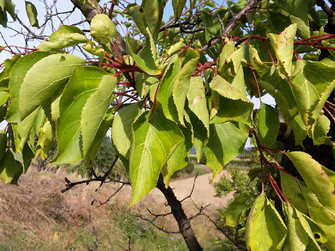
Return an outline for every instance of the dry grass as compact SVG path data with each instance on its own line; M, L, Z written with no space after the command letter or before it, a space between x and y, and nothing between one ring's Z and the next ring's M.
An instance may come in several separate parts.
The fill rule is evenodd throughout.
M64 177L67 176L72 181L83 179L77 175L65 175L65 171L59 170L55 173L49 172L38 173L35 168L30 168L27 174L21 176L18 186L0 184L0 250L49 250L87 250L87 246L93 247L94 236L88 217L91 213L93 223L96 229L102 250L122 250L119 246L127 247L127 239L108 213L108 206L112 204L125 205L129 204L131 193L130 187L124 188L110 203L100 207L91 206L91 202L95 195L95 191L99 183L78 186L63 194L59 192L65 187ZM147 208L158 214L169 212L169 207L164 207L165 199L157 190L152 192L133 207L128 209L124 207L129 212L148 216ZM205 246L207 250L212 250L211 245L212 241L219 234L205 216L199 216L191 222L201 244ZM105 184L99 193L98 201L105 201L111 194L115 192L119 185L111 184ZM171 215L157 221L157 225L164 225L166 230L177 231L177 224ZM192 201L188 200L182 204L188 216L192 216L198 212ZM204 211L214 219L218 216L217 211L212 206ZM58 233L58 241L54 240L55 231ZM131 248L135 251L140 249Z

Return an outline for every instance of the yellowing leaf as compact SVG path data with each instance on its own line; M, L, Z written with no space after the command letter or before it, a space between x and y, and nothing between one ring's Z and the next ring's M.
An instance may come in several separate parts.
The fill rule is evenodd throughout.
M288 76L291 76L292 72L293 47L293 44L296 32L297 26L296 24L292 24L283 31L279 36L272 34L268 34L269 37L276 54L277 58L282 66L283 66Z
M184 122L184 108L186 99L190 84L190 81L200 57L198 53L192 49L188 49L185 56L184 60L186 62L177 76L176 79L173 89L173 99L175 104L177 108L179 121L183 126Z
M298 152L291 152L285 153L290 159L299 172L303 179L307 185L316 195L321 204L323 205L335 215L335 190L334 185L320 164L309 155L306 153L296 151Z
M207 106L207 100L205 94L205 88L204 86L202 77L192 77L190 81L190 84L189 89L187 95L188 102L190 110L201 120L208 132L209 132L209 114Z
M287 233L286 227L282 219L279 214L275 208L265 196L263 192L257 199L254 203L252 208L249 214L246 227L246 241L248 250L259 250L263 251L270 250L281 250L284 241Z
M131 45L130 36L127 36L126 41L127 39L127 47L131 56L133 57L138 67L145 72L150 75L157 75L161 73L161 71L156 64L155 60L156 58L156 48L155 43L151 34L149 30L147 28L146 44L144 48L142 50L139 55L134 52L133 51Z

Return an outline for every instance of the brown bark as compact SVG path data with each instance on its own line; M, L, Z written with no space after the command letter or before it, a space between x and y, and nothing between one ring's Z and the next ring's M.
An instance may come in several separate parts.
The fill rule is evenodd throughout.
M179 229L187 245L189 250L194 251L201 251L203 250L199 243L191 226L190 222L187 217L182 207L181 203L176 197L173 191L170 186L166 189L163 179L163 177L160 173L159 179L157 184L157 188L162 192L167 200L169 206L171 207L172 213L178 223Z

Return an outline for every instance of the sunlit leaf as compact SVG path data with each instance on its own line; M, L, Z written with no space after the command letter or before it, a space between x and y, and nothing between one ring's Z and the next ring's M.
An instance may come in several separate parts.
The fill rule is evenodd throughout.
M100 126L108 109L114 98L113 92L115 88L117 79L111 75L104 75L101 80L97 89L95 93L90 96L87 101L82 110L80 126L82 133L82 147L83 155L86 156L91 149L91 147Z
M191 49L187 49L187 54L184 56L187 57L184 62L186 62L177 76L173 88L173 99L175 104L177 108L179 121L183 126L184 122L184 108L187 95L190 85L191 78L199 59L199 54L195 51Z
M316 3L312 0L273 0L286 11L300 18L306 23L308 22L308 17L307 19L309 8L313 6Z
M147 30L147 36L150 32L151 33L154 40L156 40L160 29L163 15L164 4L165 5L163 0L151 0L149 1L143 1L142 3L142 7L144 7L145 22L150 31L149 33Z
M74 26L70 26L62 25L60 29L53 33L50 37L50 41L43 41L38 47L39 50L44 51L58 51L61 49L81 43L85 43L89 41L85 36L83 32L78 28Z
M300 185L302 193L306 201L308 208L309 214L313 220L317 222L323 229L327 234L328 240L326 244L329 249L329 250L334 251L335 249L335 216L324 206L320 203L317 197L304 183L300 182Z
M6 118L8 122L20 122L19 101L19 94L22 82L23 82L25 77L27 73L37 62L53 53L47 52L42 52L36 51L38 52L31 53L21 58L13 68L12 75L9 85L9 88L11 100L11 104L9 107Z
M161 71L158 67L155 62L156 56L156 46L154 42L153 38L149 30L147 28L146 44L145 46L141 51L139 55L132 51L130 38L131 37L127 36L127 47L131 56L133 57L138 67L145 72L150 75L157 75L161 73Z
M244 93L243 94L237 89L229 83L223 78L218 75L210 82L210 88L215 91L221 95L219 103L220 107L215 117L211 121L211 123L222 123L228 121L235 121L247 124L247 125L252 126L251 116L253 107L253 103L246 98Z
M44 126L40 128L39 139L39 144L41 148L41 158L45 160L48 158L48 154L54 142L54 136L51 124L48 120L44 125Z
M246 227L246 241L248 250L281 250L284 241L287 233L286 227L282 219L277 211L270 201L265 197L263 192L257 199L254 203L252 208L249 214Z
M192 142L193 130L191 123L187 122L186 123L186 128L179 126L182 131L185 138L185 140L179 144L170 157L162 170L162 174L163 172L165 186L168 187L171 176L178 170L182 169L184 167L188 164L190 160L189 156L191 150L193 146Z
M83 159L81 132L81 121L82 111L87 101L91 95L97 91L102 81L105 81L104 77L108 74L98 68L90 67L77 67L74 71L66 87L59 103L60 111L60 115L57 121L58 154L53 161L55 163L67 163L78 162Z
M178 75L181 70L181 62L179 58L176 58L174 62L172 62L167 66L160 84L157 94L157 100L161 103L165 117L173 121L178 122L178 115L177 108L173 100L173 91L174 85Z
M112 138L115 148L119 154L118 155L129 161L130 148L131 142L131 135L132 125L135 120L141 111L141 104L131 104L119 110L114 119L112 127Z
M141 114L133 124L133 142L130 153L130 177L132 185L132 198L130 204L131 206L138 201L155 187L161 170L165 163L179 144L184 140L182 132L175 123L165 118L163 112L156 108L154 111L146 111Z
M307 185L316 195L321 204L328 208L335 216L335 198L334 189L335 191L334 185L320 164L309 155L307 153L301 152L295 151L297 152L289 152L285 154L289 157Z
M26 74L22 82L21 87L19 93L19 104L21 119L25 118L27 116L40 105L46 100L52 96L54 91L68 79L71 75L75 67L85 64L85 60L75 56L67 54L54 54L44 58L40 60L29 69Z
M144 21L145 19L144 12L143 8L139 6L135 3L134 4L130 4L127 6L127 10L128 8L130 14L134 20L138 29L139 29L142 34L146 34L146 27Z
M297 27L297 24L293 24L288 27L279 35L272 34L268 34L269 37L276 54L277 57L280 63L283 67L285 71L288 76L291 76L292 72L292 68L293 48L293 44Z
M207 100L205 94L205 88L203 83L203 79L200 77L192 77L190 81L190 84L187 96L189 107L190 110L201 120L208 132L209 132L209 114L207 106Z

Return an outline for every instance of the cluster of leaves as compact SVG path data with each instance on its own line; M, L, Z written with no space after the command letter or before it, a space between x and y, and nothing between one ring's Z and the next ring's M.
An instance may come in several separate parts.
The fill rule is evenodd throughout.
M329 59L316 62L318 49L327 49L333 54L333 35L326 34L323 29L322 15L315 8L313 0L237 1L228 1L229 8L223 7L199 6L193 10L197 1L190 1L189 17L186 22L177 23L185 6L185 1L173 1L176 27L184 34L183 40L175 41L173 45L159 44L159 48L165 50L165 54L158 56L156 45L159 37L165 0L142 1L142 6L129 5L127 15L131 15L139 32L146 36L139 49L129 33L126 38L127 55L122 55L113 41L116 35L114 24L104 16L94 23L93 39L87 37L78 27L64 25L50 36L50 41L43 41L37 51L5 61L0 77L1 117L9 122L7 129L1 133L0 152L0 178L6 182L15 183L23 171L27 169L32 157L40 155L45 159L54 140L58 141L58 151L52 163L71 163L86 160L87 166L92 167L96 153L110 127L114 148L129 174L132 187L131 206L156 187L158 176L162 174L167 187L172 175L189 163L190 149L195 146L199 162L204 149L207 157L207 164L212 170L214 179L224 166L243 151L250 129L253 133L253 142L260 152L261 192L253 204L246 223L246 246L252 251L260 246L265 250L320 250L319 242L326 244L330 250L335 250L335 221L334 172L322 166L304 152L290 152L284 153L292 161L303 180L299 180L285 172L280 172L281 190L270 168L281 169L277 160L283 152L276 148L276 140L280 126L278 110L266 104L262 104L253 121L253 104L248 98L247 93L260 98L266 92L274 98L286 124L293 130L296 144L303 146L303 140L308 136L317 145L333 145L328 134L330 121L322 112L328 97L335 87L335 63ZM87 61L79 57L61 52L64 48L82 43L85 50L99 58L95 61ZM264 176L268 178L272 188L282 201L284 219L266 195ZM231 205L239 204L238 210L234 210L234 218L237 223L249 198L240 194ZM23 153L23 165L14 159L12 152ZM35 144L36 134L40 140ZM227 211L227 218L233 216ZM316 25L310 28L311 21ZM11 141L9 149L6 142Z

